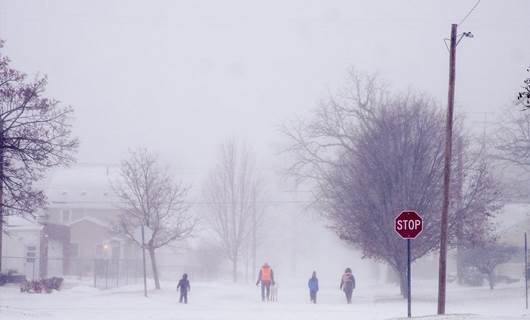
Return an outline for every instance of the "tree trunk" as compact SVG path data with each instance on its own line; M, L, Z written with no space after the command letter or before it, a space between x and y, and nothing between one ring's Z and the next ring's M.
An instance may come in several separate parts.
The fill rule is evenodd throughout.
M149 252L152 265L153 279L154 277L155 287L157 289L161 289L160 284L158 271L156 262L155 253L155 249L151 247L149 247L148 250Z
M236 283L238 279L238 273L237 275L238 270L237 269L238 267L237 258L234 258L232 261L233 280L234 283Z
M255 203L254 201L254 207L252 217L252 269L251 273L255 271L257 267L256 263L257 253L257 221Z
M248 283L249 281L249 264L250 256L249 258L250 253L248 249L248 247L246 251L245 266L245 282Z
M489 274L488 272L488 280L490 289L492 290L494 289L495 281L495 276L494 272L490 272Z
M407 275L406 270L402 270L404 271L398 271L398 275L400 280L399 282L400 286L400 292L403 298L407 298L407 292L408 294L407 288L408 281L407 283Z
M2 270L2 253L3 245L2 247L3 239L3 232L4 232L3 228L4 216L3 195L4 187L3 189L4 183L4 146L3 125L3 121L0 121L0 273Z
M392 272L395 278L394 279L399 283L400 291L400 292L403 297L403 298L407 298L407 272L406 267L407 266L403 267L399 265L397 267L393 266L390 269Z

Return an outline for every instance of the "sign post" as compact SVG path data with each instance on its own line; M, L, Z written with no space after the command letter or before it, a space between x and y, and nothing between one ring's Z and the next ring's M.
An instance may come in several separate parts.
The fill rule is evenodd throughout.
M407 240L407 309L407 314L408 318L411 318L411 239L415 238L422 232L423 228L423 221L420 215L416 212L412 210L405 210L400 213L395 219L394 230L398 233L400 237Z
M526 309L528 309L528 245L526 239L526 231L524 234L524 283L525 291L526 305Z

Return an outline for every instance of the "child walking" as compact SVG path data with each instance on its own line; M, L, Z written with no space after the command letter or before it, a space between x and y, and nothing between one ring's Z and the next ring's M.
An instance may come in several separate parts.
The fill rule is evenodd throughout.
M190 290L191 292L191 287L188 278L188 274L184 273L178 284L177 289L178 292L180 288L180 297L179 302L187 304L188 300L187 295Z
M315 304L316 304L317 295L318 289L319 291L318 279L316 276L316 271L313 271L312 275L308 282L308 285L310 293L310 301Z
M349 304L351 304L353 291L355 288L355 279L350 268L346 268L345 272L344 273L341 278L340 289L343 290L346 296L347 302Z

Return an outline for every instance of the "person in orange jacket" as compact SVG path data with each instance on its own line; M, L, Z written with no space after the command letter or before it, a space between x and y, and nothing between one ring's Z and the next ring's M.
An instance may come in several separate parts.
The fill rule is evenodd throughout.
M272 268L267 264L269 263L264 263L259 272L258 279L256 283L256 287L257 286L261 283L261 293L262 301L265 301L265 298L268 302L270 299L270 293L271 283L274 287L275 283L274 278L274 274Z

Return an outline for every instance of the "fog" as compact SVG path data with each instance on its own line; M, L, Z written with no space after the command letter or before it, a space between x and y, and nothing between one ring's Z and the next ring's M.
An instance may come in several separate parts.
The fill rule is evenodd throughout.
M6 41L5 53L13 59L13 65L29 74L41 73L49 76L49 94L75 107L75 131L82 141L78 157L78 163L117 163L130 147L148 146L185 171L199 170L209 166L220 140L229 135L243 136L266 159L263 168L276 168L275 146L282 138L274 127L297 115L303 115L315 107L316 103L343 84L347 69L353 66L365 72L378 74L397 90L411 89L428 92L442 105L446 103L448 56L443 40L449 36L450 24L461 20L474 1L414 1L410 2L360 1L305 1L248 3L240 1L218 3L214 1L185 2L159 1L148 5L142 1L93 1L85 3L66 1L2 1L0 31ZM501 106L509 103L524 76L530 46L526 40L528 1L495 2L485 0L460 29L473 31L475 38L459 46L456 102L470 120L483 121L485 112L493 113Z
M5 41L3 53L11 58L13 67L30 75L47 75L49 83L46 94L74 107L73 132L80 140L75 164L70 169L56 168L50 171L44 183L50 201L61 201L62 190L111 192L107 171L116 172L129 151L142 147L158 154L164 165L168 165L175 178L191 186L190 200L194 214L203 215L206 209L201 197L208 175L218 161L221 143L233 137L248 144L255 155L257 170L265 184L262 202L266 213L266 226L258 252L258 266L267 261L275 268L280 283L309 278L312 271L317 270L323 282L338 286L341 273L351 266L360 283L382 283L392 277L386 265L362 258L362 253L338 238L328 227L329 223L312 204L312 191L309 185L297 186L285 173L291 155L282 153L288 141L278 128L292 119L309 117L320 101L338 92L344 85L350 68L366 74L376 74L394 93L421 92L431 96L441 109L447 105L448 51L443 40L449 37L451 23L460 23L476 1L274 1L135 1L0 0L0 38ZM469 131L494 134L494 123L507 105L512 105L529 65L530 45L528 41L530 2L484 0L459 27L459 32L471 31L475 38L463 40L457 48L456 113L463 115ZM161 266L180 266L187 253L211 237L205 222L198 235L181 246L166 251L161 258ZM240 274L244 280L253 282L258 273L242 263ZM166 281L176 281L180 267L174 267L161 274ZM229 265L223 262L223 273L217 278L230 281ZM78 186L81 175L87 185ZM436 272L423 276L434 279Z

